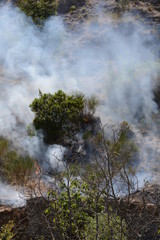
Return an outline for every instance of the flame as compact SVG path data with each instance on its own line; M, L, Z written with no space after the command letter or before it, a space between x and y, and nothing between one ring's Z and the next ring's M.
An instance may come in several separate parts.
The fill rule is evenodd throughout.
M37 161L36 160L34 164L36 176L37 175L40 173L40 168Z

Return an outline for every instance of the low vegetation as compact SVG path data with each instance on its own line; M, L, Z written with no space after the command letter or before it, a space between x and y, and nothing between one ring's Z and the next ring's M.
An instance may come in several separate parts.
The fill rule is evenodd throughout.
M16 5L28 16L32 18L34 22L38 25L42 25L44 21L44 20L53 15L57 15L57 12L58 4L56 0L16 0Z
M14 222L13 221L9 221L9 222L1 227L0 232L0 240L9 240L13 239L13 238L15 234L13 232Z
M18 184L22 184L33 174L34 168L34 160L28 156L21 156L15 151L10 149L9 142L5 139L0 138L0 171L2 175L6 177L9 182Z
M76 160L76 154L65 154L63 161L59 160L63 166L60 171L57 165L53 171L45 172L53 180L46 198L47 204L43 206L41 215L44 219L44 222L38 223L42 225L47 224L48 233L49 239L64 240L90 240L94 239L99 240L118 239L123 240L132 239L136 239L145 232L146 226L146 221L141 221L138 226L134 223L137 221L137 215L131 215L130 198L131 194L138 189L137 180L134 170L132 168L132 162L137 151L132 134L131 128L127 122L123 122L118 126L101 126L93 135L91 131L84 132L83 136L92 146L92 157L89 162L80 162ZM76 93L69 95L60 90L53 94L43 94L40 90L39 97L35 99L30 106L35 115L33 123L36 129L44 132L46 142L49 144L58 143L63 143L66 138L70 138L80 131L83 125L92 124L92 120L99 102L95 97L86 98L82 93ZM11 181L22 184L26 178L32 174L34 169L34 162L31 158L19 156L16 152L11 150L8 141L0 139L0 164L2 173ZM12 231L12 225L7 225L2 229L1 234L10 234L5 236L12 238L1 238L4 239L16 239L17 232ZM41 232L35 239L46 239L45 233ZM30 126L27 130L30 135L34 135L34 132ZM121 203L120 196L126 196ZM151 218L149 223L153 224L155 220ZM156 229L154 234L158 234L158 229ZM141 214L147 208L143 208ZM146 212L144 215L146 219ZM36 203L35 199L34 208ZM34 185L32 190L34 191Z
M95 147L93 150L94 153L92 161L87 164L83 165L76 163L75 164L64 162L63 172L55 171L53 177L56 187L49 191L48 197L50 202L49 206L45 211L49 226L55 238L64 240L69 239L80 239L85 240L98 239L102 239L106 240L111 239L119 239L123 240L127 239L128 232L127 227L127 223L124 218L117 214L118 200L122 185L123 185L123 191L130 192L136 189L136 182L133 181L134 175L127 166L128 161L132 158L134 151L127 139L127 135L129 127L127 123L123 123L116 131L113 131L113 137L108 141L104 134L104 129L102 129L101 136L97 141L96 137L92 138Z
M34 167L34 163L33 159L27 156L28 157L23 157L18 155L15 151L10 151L6 156L6 161L4 167L5 174L7 178L10 182L14 182L18 184L22 184L26 181L27 181L29 177L33 174Z
M120 10L118 11L124 11L128 10L130 3L134 3L136 1L134 0L130 1L132 0L116 0L118 9Z

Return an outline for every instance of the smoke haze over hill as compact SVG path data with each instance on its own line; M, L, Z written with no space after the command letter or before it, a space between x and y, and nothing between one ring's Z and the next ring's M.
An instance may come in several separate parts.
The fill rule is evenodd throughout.
M149 136L144 137L140 132L136 133L141 149L140 153L142 164L144 159L148 161L144 153L146 147L146 143L149 145L155 142L155 132L157 132L157 127L153 125L152 114L157 112L157 106L153 99L153 91L154 85L153 80L158 74L156 59L152 47L154 40L145 27L140 22L124 22L129 17L124 15L120 23L115 23L110 19L102 16L81 26L79 30L67 30L62 17L52 17L47 21L42 29L38 29L32 22L31 19L27 19L18 9L10 5L1 5L0 10L0 61L1 69L0 84L1 88L0 97L0 135L13 141L14 145L36 158L44 151L49 152L43 144L42 135L31 137L27 135L27 127L32 121L34 116L29 107L34 98L38 96L38 88L43 92L48 92L53 93L57 90L61 89L65 91L70 92L78 90L87 95L95 94L100 100L102 104L97 114L101 116L104 124L109 120L115 123L126 121L130 124L135 126L142 117L146 123L150 125L150 131ZM152 149L152 157L153 163L157 158L157 144L153 144ZM147 143L147 137L150 139ZM159 139L156 135L157 142Z

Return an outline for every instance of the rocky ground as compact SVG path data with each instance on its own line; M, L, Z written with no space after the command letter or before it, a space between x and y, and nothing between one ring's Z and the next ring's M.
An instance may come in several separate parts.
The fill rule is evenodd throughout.
M43 236L46 237L43 239L53 239L49 232L49 228L47 227L47 223L44 212L48 205L46 200L42 198L33 198L35 199L28 200L26 206L24 207L14 208L10 207L0 206L0 229L5 224L9 223L9 221L14 221L14 232L16 233L14 238L12 239L18 240L39 239Z
M160 3L159 1L149 0L132 1L128 1L127 0L128 4L124 4L120 3L124 1L108 0L99 1L97 0L86 0L84 4L84 1L82 5L76 8L72 11L72 10L65 14L65 20L72 25L72 27L76 25L76 23L86 23L87 21L91 21L95 18L96 18L98 13L104 13L103 18L105 14L106 15L110 15L113 14L113 16L116 19L123 14L124 14L124 10L131 14L132 15L139 20L147 22L148 24L152 26L160 23ZM158 32L158 26L156 26L157 30ZM99 11L96 10L98 9Z
M129 228L133 232L138 232L140 237L138 238L133 237L133 239L137 239L150 240L154 239L156 240L160 239L160 235L158 233L159 226L160 208L160 185L147 185L143 188L128 196L119 200L119 214L124 217L127 223L129 223L128 229Z

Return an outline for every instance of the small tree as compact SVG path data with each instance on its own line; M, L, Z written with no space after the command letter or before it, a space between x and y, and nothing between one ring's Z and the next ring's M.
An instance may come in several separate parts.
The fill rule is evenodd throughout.
M33 123L36 129L41 129L44 131L45 137L45 141L48 143L62 143L64 138L73 136L80 128L80 124L82 120L83 116L83 112L84 104L82 96L74 95L68 95L62 91L60 90L53 95L49 94L43 94L39 91L39 99L37 98L34 100L30 106L32 111L35 112L35 118Z
M96 239L94 240L103 239L105 240L110 239L115 239L126 240L126 225L122 218L117 215L116 209L114 207L115 201L117 201L118 197L115 192L113 196L111 188L116 186L111 186L114 180L114 176L109 175L108 170L103 167L103 162L98 162L96 157L96 159L86 166L74 164L69 164L65 161L63 167L64 167L63 172L55 171L53 175L54 187L49 193L50 207L46 209L46 216L48 220L48 223L55 239L67 240L68 239L80 239L87 240ZM117 166L117 175L119 170ZM106 159L103 160L106 164Z
M58 5L56 0L16 0L16 5L28 16L32 17L33 20L36 24L41 25L45 19L52 15L56 15L57 13L57 11Z
M51 213L53 217L53 231L56 239L72 239L76 240L81 239L85 239L85 233L87 228L87 224L88 224L90 220L89 213L87 210L87 196L85 196L85 183L79 181L73 174L72 176L71 170L67 171L66 180L60 180L57 183L59 187L58 191L53 191L49 193L50 198L51 202L50 207L46 211L47 215Z

